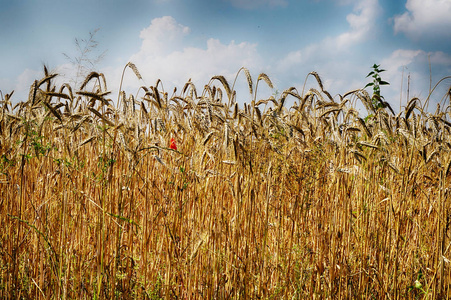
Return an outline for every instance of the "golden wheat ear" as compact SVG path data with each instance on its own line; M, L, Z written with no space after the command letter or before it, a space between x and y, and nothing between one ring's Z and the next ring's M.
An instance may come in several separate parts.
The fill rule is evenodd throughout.
M235 84L240 73L242 71L244 72L248 85L249 92L252 97L253 93L253 83L251 75L248 69L244 67L241 67L237 73L235 77L235 78L234 82L232 86L232 91L234 91Z
M143 79L138 69L134 63L130 62L125 66L131 68L135 75L139 80L142 80Z
M229 100L229 102L232 96L232 91L230 87L228 82L227 81L224 76L220 75L216 75L211 78L210 83L214 80L217 80L221 82L225 90Z
M126 69L129 68L133 71L135 75L139 80L143 80L143 79L138 69L134 63L130 62L128 62L125 66L122 73L119 88L118 100L118 104L119 106L120 98L120 94L122 90L122 86L125 73Z
M91 72L85 79L82 83L79 89L82 90L85 88L89 81L93 79L94 78L99 79L100 75L96 72Z

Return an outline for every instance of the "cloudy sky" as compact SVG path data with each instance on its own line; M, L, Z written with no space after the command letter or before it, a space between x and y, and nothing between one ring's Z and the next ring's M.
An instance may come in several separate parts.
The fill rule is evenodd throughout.
M99 28L94 37L98 44L88 56L92 61L106 50L103 59L94 66L95 70L105 73L111 91L117 93L123 67L130 61L134 63L142 74L144 82L138 81L131 71L125 74L125 91L135 94L140 85L154 85L158 78L162 79L165 89L181 88L190 77L199 90L215 75L223 75L231 82L241 66L247 67L255 79L261 71L267 73L279 91L294 86L301 90L306 76L311 70L319 73L327 90L334 95L365 86L369 81L366 77L375 62L388 71L381 74L383 80L389 81L391 85L382 87L382 93L397 111L406 102L408 81L410 96L428 97L432 76L432 86L443 77L451 75L451 0L196 0L39 0L0 0L0 89L4 94L15 90L13 101L23 101L33 80L42 77L44 64L61 75L61 81L78 82L76 68L64 54L72 58L79 57L74 39L89 39L89 33ZM439 103L451 84L451 80L445 80L433 94L433 100ZM245 92L237 94L240 102L250 101ZM261 88L261 97L276 92ZM317 87L313 79L308 79L307 88ZM239 82L245 84L244 76Z

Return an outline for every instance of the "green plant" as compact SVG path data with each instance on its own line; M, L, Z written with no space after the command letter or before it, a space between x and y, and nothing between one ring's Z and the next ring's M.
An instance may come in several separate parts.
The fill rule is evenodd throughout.
M379 69L380 65L374 64L372 67L373 71L372 71L365 77L367 78L371 76L374 79L363 88L372 87L373 91L373 94L371 99L371 103L374 109L382 108L385 107L384 102L381 100L385 98L383 97L380 92L380 86L385 85L389 85L388 81L383 81L380 75L381 72L387 71L383 69Z
M15 165L16 161L13 159L8 159L7 155L6 154L2 154L0 158L0 161L2 170L4 170L7 166L11 167Z
M39 135L36 131L33 130L30 134L32 139L31 144L31 145L35 151L36 157L43 156L51 150L51 146L49 143L45 144L43 144L43 142L44 136Z
M415 299L420 299L418 298L422 295L426 295L427 293L427 291L425 291L421 282L423 275L422 271L420 270L418 274L417 279L412 285L408 287L408 293L413 292L416 294Z

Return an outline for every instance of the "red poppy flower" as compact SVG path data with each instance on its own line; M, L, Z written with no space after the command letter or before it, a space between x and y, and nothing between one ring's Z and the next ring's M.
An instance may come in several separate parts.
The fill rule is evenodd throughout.
M170 143L170 149L177 150L177 148L176 143L174 138L171 138Z

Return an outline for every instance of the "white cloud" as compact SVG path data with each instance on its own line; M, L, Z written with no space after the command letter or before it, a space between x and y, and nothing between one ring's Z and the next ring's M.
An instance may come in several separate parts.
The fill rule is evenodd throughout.
M418 56L425 56L426 52L422 50L413 50L399 49L392 52L392 53L389 58L384 59L381 63L386 66L390 66L391 72L394 72L400 70L400 68L410 65Z
M164 17L153 19L150 26L144 29L140 33L140 38L143 40L141 48L141 53L152 56L160 55L168 51L181 46L183 43L183 38L190 33L190 29L187 27L177 23L173 17L169 16L164 16Z
M187 47L184 38L189 38L190 28L177 23L173 17L165 17L152 20L150 26L141 31L142 46L139 52L131 56L129 61L133 62L137 67L147 85L154 84L157 79L161 79L167 91L172 87L182 88L190 77L198 89L202 89L214 75L223 75L229 80L233 80L239 69L243 66L256 71L261 68L262 62L257 50L257 45L247 42L236 43L232 41L227 44L213 38L208 39L203 47ZM124 87L134 89L140 84L133 75L125 79ZM113 72L120 77L122 70ZM112 74L111 69L107 73Z
M5 85L1 87L3 94L10 93L14 90L14 93L11 99L12 103L16 103L20 101L26 101L28 98L30 88L34 81L43 78L43 72L30 69L26 68L14 81L10 80L1 81Z
M394 21L394 29L395 33L404 33L409 36L416 39L427 34L432 34L433 36L444 37L450 37L451 27L451 1L447 0L407 0L406 7L407 11L401 15L395 16Z
M317 58L322 55L324 59L331 60L341 53L341 51L345 51L354 45L362 42L368 38L372 31L374 31L376 20L380 12L380 8L377 0L365 0L357 3L354 8L354 13L348 14L346 18L349 25L349 30L335 37L327 37L317 44L312 44L300 50L294 51L288 54L282 61L282 66L289 65L296 63L300 63L311 60L312 57Z
M303 51L299 50L297 51L293 51L289 53L279 62L278 67L283 70L283 69L287 69L295 65L298 65L303 62L303 55L304 57Z
M27 68L23 73L18 76L16 83L16 87L27 86L31 86L32 83L33 85L34 80L41 79L41 78L43 75L41 71L38 71L30 69Z
M341 48L345 47L351 44L357 43L367 38L374 30L377 17L380 13L381 10L378 3L378 0L366 0L357 3L354 9L355 13L349 14L346 18L350 26L350 30L338 36L335 40L338 47Z
M275 7L279 6L284 7L288 5L288 4L287 0L229 0L233 6L234 6L241 9L253 9L264 6Z
M381 63L382 68L386 69L386 72L382 73L381 76L383 80L389 82L390 86L383 88L386 90L390 90L390 94L401 96L402 91L405 91L407 87L407 78L412 83L411 87L416 89L413 93L420 97L421 92L418 89L419 79L422 73L417 70L419 60L426 57L427 53L422 50L413 50L399 49L392 52L390 56L383 59ZM393 103L393 97L389 98L385 98ZM403 89L401 91L401 85L403 85ZM427 65L423 66L427 68Z
M367 39L375 29L377 17L379 16L381 10L377 0L366 0L356 2L352 13L348 14L346 18L349 25L349 30L337 36L324 38L321 42L315 44L311 44L301 49L289 53L277 64L277 72L280 74L291 74L292 78L300 79L311 71L317 71L322 77L327 78L326 89L330 88L337 89L339 93L347 92L342 90L343 88L350 89L357 88L365 85L364 81L348 80L348 78L354 78L360 71L365 72L366 66L359 65L354 56L350 55L355 47Z
M377 19L381 11L377 0L366 0L355 3L354 12L347 16L349 27L348 31L336 36L325 38L320 42L289 53L279 62L277 69L278 76L286 76L287 82L295 80L297 85L302 84L306 74L311 71L317 71L324 80L323 84L327 90L333 94L345 92L357 88L361 88L371 80L363 77L370 71L367 59L353 49L364 45L364 41L368 39L377 28ZM410 81L409 97L417 96L421 99L425 100L429 93L431 75L432 77L432 86L445 75L451 74L451 55L443 52L428 52L421 50L398 49L380 61L381 67L387 70L381 74L383 80L390 82L390 86L383 86L381 92L396 112L399 108L399 102L401 98L403 106L407 101L407 77ZM431 103L438 100L433 98L437 95L439 101L444 94L447 87L446 83L434 92ZM314 85L314 80L310 79L307 87ZM429 60L431 65L432 76L429 72Z
M440 52L427 52L420 50L399 49L392 52L390 56L381 61L381 66L388 71L381 74L383 79L391 83L390 87L385 87L389 95L394 95L391 97L392 103L394 100L398 101L402 97L401 105L406 105L407 101L407 89L409 86L409 99L414 96L418 97L423 101L427 98L430 88L442 78L434 74L451 74L451 55ZM439 87L433 95L431 102L439 101L446 91L446 84ZM432 71L432 74L429 73L429 60Z
M435 64L439 64L444 66L448 66L448 68L451 68L451 55L445 53L441 51L437 51L430 54L430 57L431 63Z

